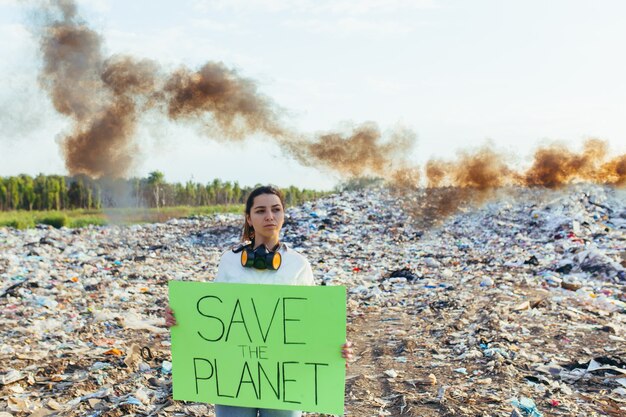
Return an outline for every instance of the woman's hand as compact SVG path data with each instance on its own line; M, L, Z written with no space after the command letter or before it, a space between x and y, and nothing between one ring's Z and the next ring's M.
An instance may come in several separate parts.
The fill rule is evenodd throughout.
M166 306L164 312L165 324L168 328L176 325L176 321L174 316L174 312L169 306Z
M347 360L346 361L346 369L349 365L349 362L352 361L354 352L353 353L352 345L353 347L352 342L348 341L343 345L342 346L342 357Z

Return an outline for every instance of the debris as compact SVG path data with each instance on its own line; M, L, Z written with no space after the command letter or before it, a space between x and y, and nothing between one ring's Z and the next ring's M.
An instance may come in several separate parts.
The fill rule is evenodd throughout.
M385 370L384 373L387 376L391 378L395 378L399 375L398 374L395 370L391 369L389 370Z
M391 278L400 277L405 278L409 281L413 281L420 278L408 268L403 268L399 270L392 271L389 276Z
M415 387L415 386L424 385L429 385L433 386L437 384L437 379L435 375L431 373L426 378L418 379L414 379L406 380L406 382Z
M521 411L521 416L536 417L543 417L543 414L538 410L536 405L532 399L525 397L521 397L519 400L515 399L511 401L512 405Z
M494 415L534 416L552 413L563 415L626 415L626 268L626 199L615 189L579 184L556 192L536 189L510 190L489 204L444 219L439 226L425 229L411 208L420 206L424 193L395 195L387 189L341 192L288 209L283 241L309 258L318 284L348 287L348 337L357 347L346 384L346 413L353 415L419 415L424 417ZM34 413L90 415L212 415L211 405L172 401L170 339L162 317L169 280L212 280L221 253L238 242L242 216L229 214L173 220L166 223L123 226L89 226L76 233L68 229L41 228L26 230L0 229L0 417L26 417Z
M19 371L12 369L5 374L0 376L0 384L5 385L11 384L20 380L25 379L26 375Z
M138 368L141 361L141 347L137 344L132 344L124 360L125 365L129 368L133 368L134 369Z
M530 305L529 301L525 301L516 306L511 310L515 311L519 311L526 310L530 309Z
M161 368L162 373L165 374L170 374L172 370L172 363L168 361L163 361Z
M112 348L102 353L105 355L110 355L121 356L125 353L124 352L117 348Z

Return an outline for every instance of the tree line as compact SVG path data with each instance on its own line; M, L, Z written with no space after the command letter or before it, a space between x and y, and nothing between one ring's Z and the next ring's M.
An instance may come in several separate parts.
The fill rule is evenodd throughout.
M171 183L166 182L163 173L154 170L145 178L115 179L95 179L82 175L73 176L47 175L40 174L34 177L24 174L18 176L0 177L0 211L28 210L101 209L111 207L151 207L188 206L205 206L221 204L243 204L246 197L254 187L241 186L236 182L223 181L216 179L206 184L197 183L192 181ZM287 205L295 205L322 196L324 192L290 186L282 189Z

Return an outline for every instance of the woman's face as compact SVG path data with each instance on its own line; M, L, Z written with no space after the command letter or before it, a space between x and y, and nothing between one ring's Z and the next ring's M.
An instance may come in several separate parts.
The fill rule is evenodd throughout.
M253 227L256 241L267 240L278 236L284 222L284 210L279 197L274 194L261 194L254 198L252 207L250 213L247 217L248 224Z

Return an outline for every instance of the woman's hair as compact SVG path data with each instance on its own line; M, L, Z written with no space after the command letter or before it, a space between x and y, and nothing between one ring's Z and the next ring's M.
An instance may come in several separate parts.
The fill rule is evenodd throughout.
M257 187L251 191L246 201L244 217L244 223L242 236L241 241L243 242L252 240L254 236L254 231L252 227L248 224L247 220L247 216L250 215L254 200L258 196L264 194L273 194L277 196L280 200L282 206L284 211L285 203L283 194L278 188L271 185Z

